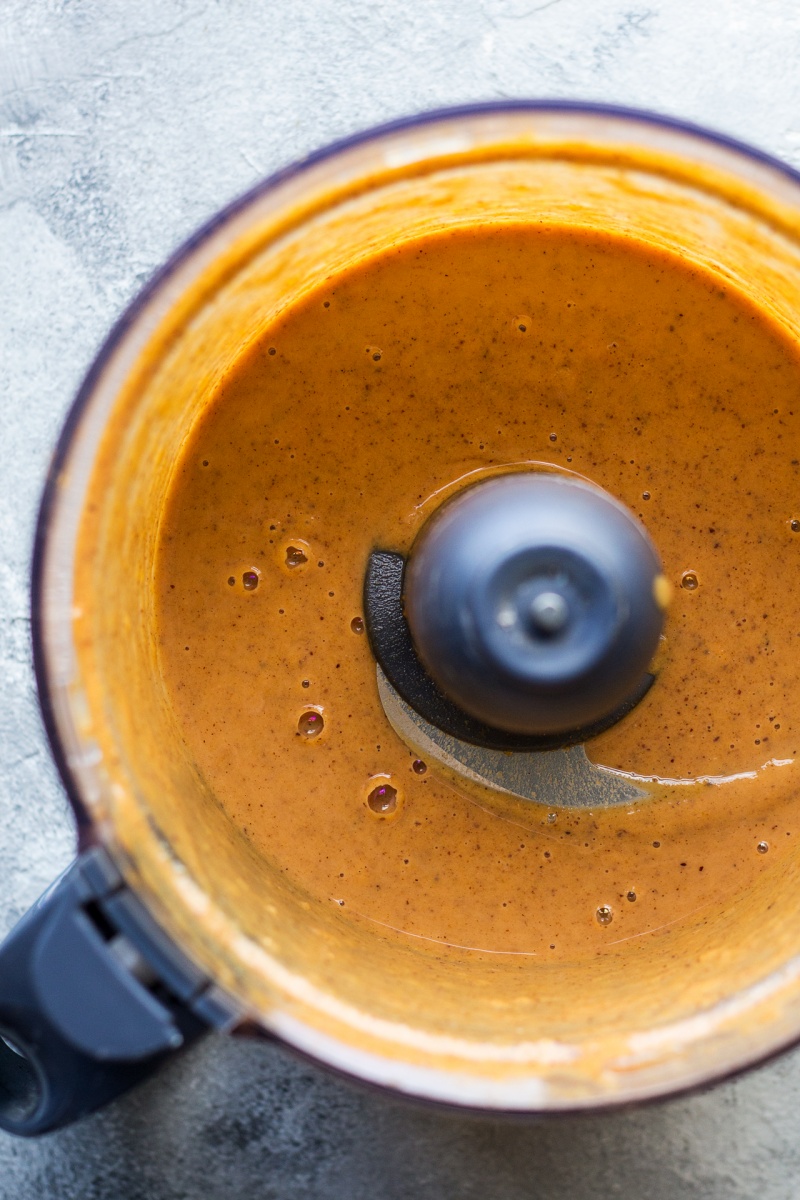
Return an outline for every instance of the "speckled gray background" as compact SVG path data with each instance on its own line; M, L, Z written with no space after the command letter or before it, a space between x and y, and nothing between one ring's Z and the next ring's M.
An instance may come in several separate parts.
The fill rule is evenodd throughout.
M584 98L647 107L723 129L800 166L800 5L785 0L314 0L0 0L0 830L0 933L7 929L72 855L73 823L46 749L38 715L29 654L28 560L36 506L49 452L73 393L111 321L169 251L199 223L260 176L347 132L412 111L476 99L524 96ZM134 1094L77 1126L31 1143L0 1135L0 1200L480 1200L623 1198L627 1200L796 1200L800 1195L800 1052L706 1094L632 1112L538 1124L506 1124L418 1109L355 1089L269 1046L214 1038L196 1048Z

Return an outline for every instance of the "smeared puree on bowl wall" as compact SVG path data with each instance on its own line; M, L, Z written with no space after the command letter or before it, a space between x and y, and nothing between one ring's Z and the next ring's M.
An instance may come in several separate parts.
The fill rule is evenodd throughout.
M796 759L800 744L799 623L791 580L800 558L800 357L790 336L731 285L668 252L624 237L574 228L508 225L465 229L408 242L328 279L275 320L226 375L184 445L161 524L157 568L157 616L163 676L189 751L220 804L260 852L309 896L382 934L449 951L581 960L698 919L780 866L800 830ZM368 556L376 546L408 552L419 527L446 495L494 471L536 469L543 464L577 473L609 491L641 518L655 542L674 590L652 689L631 715L585 747L591 760L634 776L647 795L628 807L573 813L466 786L413 754L390 728L378 698L374 662L363 626L362 587Z

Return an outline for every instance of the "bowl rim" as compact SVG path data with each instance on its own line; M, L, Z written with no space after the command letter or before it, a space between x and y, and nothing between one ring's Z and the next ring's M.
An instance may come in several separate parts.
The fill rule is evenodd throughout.
M176 247L122 311L103 340L63 420L46 475L33 538L30 604L33 666L42 719L49 747L77 823L79 849L96 843L95 819L84 801L56 717L47 658L44 592L49 538L60 490L59 482L83 418L107 366L147 306L174 276L221 228L270 193L340 155L392 136L464 119L509 115L565 115L614 119L633 128L654 129L687 136L691 140L727 151L748 163L764 167L797 188L800 202L800 172L775 156L728 135L708 129L696 123L634 107L577 100L527 99L519 98L443 107L390 120L334 141L269 174L223 206ZM668 1081L653 1091L616 1098L609 1094L563 1106L536 1107L508 1105L459 1104L456 1100L411 1092L406 1098L446 1108L495 1116L525 1114L548 1118L573 1113L621 1109L697 1092L770 1060L800 1043L800 1022L795 1033L713 1071L672 1085ZM336 1073L372 1087L388 1088L402 1095L405 1090L314 1052L304 1041L270 1029L269 1034L291 1047L293 1051ZM256 1019L259 1029L267 1028Z

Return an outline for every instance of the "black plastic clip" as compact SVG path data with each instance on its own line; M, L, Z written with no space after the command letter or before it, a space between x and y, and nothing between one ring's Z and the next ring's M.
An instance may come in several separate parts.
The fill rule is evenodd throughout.
M67 1124L103 1105L150 1074L171 1053L190 1044L209 1029L231 1027L241 1016L235 1004L177 948L130 890L103 848L86 850L18 923L0 947L0 1128L22 1135L40 1134Z

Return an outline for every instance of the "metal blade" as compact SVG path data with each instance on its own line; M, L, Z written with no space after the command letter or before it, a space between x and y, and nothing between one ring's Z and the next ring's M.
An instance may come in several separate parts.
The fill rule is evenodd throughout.
M639 800L647 794L626 778L611 770L591 763L582 744L558 750L535 752L501 751L488 749L456 739L426 721L399 696L381 669L377 667L378 692L388 720L399 737L422 758L435 761L462 777L495 790L555 808L588 809L626 804Z

